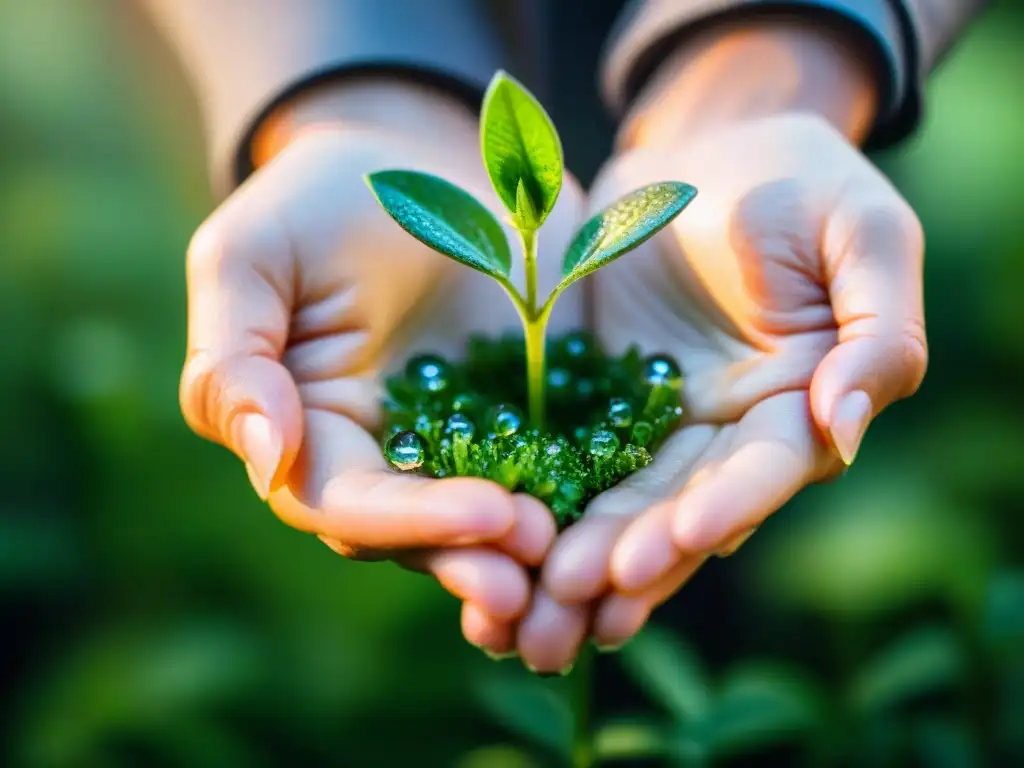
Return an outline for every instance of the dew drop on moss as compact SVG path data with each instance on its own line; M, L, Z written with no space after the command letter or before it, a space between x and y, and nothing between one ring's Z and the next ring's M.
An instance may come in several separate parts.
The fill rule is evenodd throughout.
M653 436L654 428L650 422L644 421L638 421L633 426L631 434L630 441L640 447L646 446Z
M445 426L445 434L450 436L454 439L468 441L472 439L476 431L476 426L470 418L463 413L457 412L451 415L448 419Z
M633 422L633 410L630 402L622 398L613 398L609 403L607 417L609 422L614 428L621 429L629 428Z
M437 355L426 354L414 357L409 360L406 367L406 377L412 385L421 391L436 393L440 392L448 388L451 382L451 369L447 362Z
M522 418L517 409L513 406L505 404L500 404L491 410L489 421L490 432L499 437L508 437L518 432L522 424Z
M390 464L395 468L401 471L411 471L417 469L423 465L425 458L425 448L422 440L416 433L409 431L402 431L390 438L385 447L385 456Z
M648 357L644 364L644 377L648 384L655 386L667 386L677 390L682 385L682 374L678 365L670 356L661 354Z
M474 410L477 404L477 399L473 395L466 393L460 393L455 396L452 401L451 407L453 411L463 413Z
M588 444L588 450L591 455L598 459L607 459L613 456L620 446L620 442L617 436L613 432L606 430L596 430L591 435Z

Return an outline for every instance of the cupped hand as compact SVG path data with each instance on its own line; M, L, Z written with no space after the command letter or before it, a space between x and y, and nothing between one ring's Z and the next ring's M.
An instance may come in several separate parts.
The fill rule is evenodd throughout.
M570 664L589 631L599 645L618 647L641 628L653 608L676 591L711 554L729 554L802 487L827 477L852 461L868 424L884 407L916 391L927 367L922 302L923 237L916 215L881 173L823 119L797 113L741 123L679 149L634 149L609 162L592 188L590 206L595 211L623 193L650 182L678 178L699 189L697 200L657 238L593 276L596 332L613 352L637 342L644 350L670 353L683 367L686 423L661 449L652 465L591 502L585 518L560 537L546 562L538 598L520 626L518 643L531 666L552 671Z
M380 375L419 351L458 356L470 333L494 334L517 327L518 320L508 299L491 279L448 261L411 238L379 208L362 175L385 168L405 168L437 174L471 191L501 215L479 157L476 121L462 107L409 87L368 85L351 89L292 132L272 160L261 167L196 232L188 253L188 354L181 381L181 405L189 425L201 435L227 446L244 461L254 488L286 524L317 535L340 555L357 559L394 559L404 566L431 573L450 592L464 601L464 626L471 643L487 646L478 624L513 621L526 609L532 587L526 568L540 564L556 534L551 515L540 502L476 478L434 480L395 473L385 464L375 432L379 420ZM581 195L570 179L541 236L541 249L561 253L582 214ZM563 329L581 324L580 297L568 294L559 304L551 323ZM557 270L555 260L545 260L542 268ZM363 109L352 106L361 98L370 101Z

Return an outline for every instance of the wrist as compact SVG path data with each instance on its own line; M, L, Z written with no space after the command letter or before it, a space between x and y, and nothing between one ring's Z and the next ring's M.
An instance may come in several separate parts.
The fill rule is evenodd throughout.
M812 113L826 119L856 145L863 143L871 129L879 107L879 78L866 44L840 24L817 17L772 16L723 22L694 36L662 64L638 96L622 124L618 139L620 149L642 146L670 146L725 127L730 124L787 113Z
M448 94L430 86L383 77L368 76L318 85L300 93L277 108L264 120L255 133L251 149L254 168L258 168L270 161L298 136L311 130L345 127L373 128L381 131L439 144L467 138L475 148L477 140L477 119L464 104Z

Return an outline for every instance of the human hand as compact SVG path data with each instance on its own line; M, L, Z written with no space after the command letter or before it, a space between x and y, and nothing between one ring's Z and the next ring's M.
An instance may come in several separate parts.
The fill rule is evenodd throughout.
M197 230L188 253L189 350L181 381L181 405L188 423L197 433L228 447L244 461L254 488L287 525L316 534L340 555L361 560L393 559L406 567L428 572L464 603L464 625L470 641L484 646L475 627L484 622L515 620L527 607L531 585L526 568L540 564L555 534L553 519L541 503L483 480L464 478L433 480L391 472L373 434L379 415L379 374L420 350L456 356L470 333L496 334L518 325L516 314L493 281L432 252L399 229L380 208L362 179L365 173L395 166L436 173L466 188L501 211L479 159L476 121L463 108L432 92L393 83L369 81L315 92L272 119L256 143L259 169ZM542 246L560 253L571 236L583 207L577 186L568 182L541 236ZM551 322L564 329L580 324L580 297L570 294L560 303ZM558 265L548 261L544 278L553 283Z
M756 95L754 114L729 115L747 82L722 65L734 84L715 120L700 112L687 123L685 103L712 92L692 58L654 85L653 112L637 125L623 152L606 166L591 190L590 207L595 211L623 193L650 182L679 178L695 185L700 194L684 215L642 248L593 276L596 331L613 353L636 341L647 351L669 352L683 367L686 425L664 445L653 464L593 501L583 519L560 537L547 560L535 605L520 624L519 645L530 666L552 671L570 664L589 631L600 646L619 647L642 627L653 608L673 594L711 554L729 555L770 515L807 484L827 478L853 459L868 423L887 405L916 391L927 367L922 300L923 236L915 214L892 186L853 146L871 121L868 99L856 88L843 99L841 80L820 63L817 71L826 84L815 111L773 108L771 83L749 90ZM779 74L793 70L771 60L788 50L772 37L750 61L791 90L801 90ZM841 55L844 47L824 41L822 55ZM801 37L801 58L822 41Z

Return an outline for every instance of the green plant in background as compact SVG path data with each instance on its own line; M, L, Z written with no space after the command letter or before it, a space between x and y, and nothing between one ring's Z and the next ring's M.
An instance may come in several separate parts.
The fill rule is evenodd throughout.
M838 680L826 682L794 663L764 660L736 661L716 676L684 639L664 627L649 626L618 655L624 671L655 708L653 713L629 717L620 716L598 723L593 736L594 760L599 763L661 765L697 768L755 755L776 757L771 764L823 766L923 766L927 768L981 768L989 763L985 755L1021 755L1024 693L1021 683L1024 666L1024 577L1009 573L992 583L984 612L966 634L980 633L982 657L971 662L972 638L940 625L926 624L914 626L882 646ZM478 698L495 719L529 743L523 765L534 765L532 755L548 755L568 759L573 755L571 701L541 680L497 675L478 684ZM992 683L1002 700L1002 717L990 728L972 713L971 689L981 678Z
M561 140L543 107L525 88L503 72L496 73L485 95L480 120L482 158L490 180L522 242L525 294L512 285L510 247L499 221L472 194L430 174L405 170L383 170L367 175L367 182L382 207L405 230L427 246L494 279L507 292L521 319L525 340L520 353L516 339L476 340L464 365L454 367L433 354L410 359L404 375L388 381L386 458L400 471L423 471L435 477L478 475L531 494L548 504L561 528L578 518L588 500L651 461L651 452L677 423L682 413L678 392L682 380L677 364L663 355L643 361L635 348L621 358L608 358L587 335L576 333L558 341L552 352L560 364L554 383L565 391L554 432L547 428L547 324L556 301L569 286L643 243L674 219L697 194L694 186L672 181L651 184L627 194L590 219L573 238L562 260L562 279L542 302L537 293L537 233L557 202L564 174ZM585 657L576 671L574 766L590 766L593 752L588 724L590 663ZM524 356L529 430L522 432L514 381L524 378L502 370L520 365ZM483 408L486 433L476 438ZM579 380L591 381L591 390L579 391ZM594 398L603 406L594 413Z

